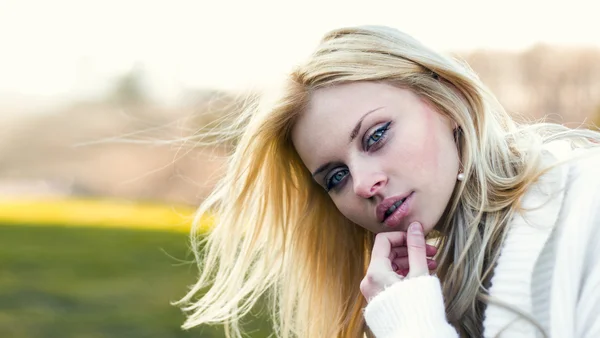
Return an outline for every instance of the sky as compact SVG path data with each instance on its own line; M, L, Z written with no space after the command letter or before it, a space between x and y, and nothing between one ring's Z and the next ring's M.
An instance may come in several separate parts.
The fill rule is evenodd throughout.
M433 48L443 51L461 51L477 49L521 50L538 43L571 46L600 46L600 25L594 0L547 1L479 1L469 0L435 1L346 1L306 0L300 1L266 0L244 1L213 0L209 1L159 0L132 1L0 0L0 102L19 102L34 106L95 97L106 91L115 78L135 67L142 69L150 92L157 100L167 103L176 103L185 91L204 88L235 89L268 85L309 54L324 33L336 27L367 24L389 25L409 33Z

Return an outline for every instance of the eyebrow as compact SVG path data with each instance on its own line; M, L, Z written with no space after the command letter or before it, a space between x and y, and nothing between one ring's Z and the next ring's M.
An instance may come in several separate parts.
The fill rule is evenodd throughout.
M356 138L361 128L363 120L370 114L374 112L383 108L385 108L383 106L371 110L365 113L359 120L356 125L350 133L349 142L350 143ZM325 171L335 163L331 162L328 162L318 168L312 173L312 177L314 178L315 177L324 171Z
M350 143L355 139L359 132L362 125L363 120L370 114L378 110L383 108L384 107L379 107L374 109L373 109L364 114L359 120L356 125L352 131L350 135L349 143Z

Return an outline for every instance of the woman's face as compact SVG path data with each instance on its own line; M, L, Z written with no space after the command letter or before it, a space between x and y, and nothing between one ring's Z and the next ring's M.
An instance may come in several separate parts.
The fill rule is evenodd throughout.
M406 231L411 222L418 221L422 224L426 234L433 229L446 208L457 180L459 165L458 155L453 133L454 123L440 114L430 105L411 91L382 83L358 82L316 90L311 97L311 102L294 127L292 137L295 148L316 182L327 192L341 213L357 224L375 233L389 231Z

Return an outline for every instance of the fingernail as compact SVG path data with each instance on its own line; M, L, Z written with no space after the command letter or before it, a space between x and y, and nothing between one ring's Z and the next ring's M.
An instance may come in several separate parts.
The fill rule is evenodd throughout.
M423 233L421 225L417 222L412 222L409 227L409 231L410 233L422 235Z

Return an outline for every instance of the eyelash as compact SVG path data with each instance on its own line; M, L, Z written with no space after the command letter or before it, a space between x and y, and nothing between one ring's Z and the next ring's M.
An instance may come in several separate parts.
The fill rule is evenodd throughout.
M364 149L368 151L369 150L371 150L371 147L380 143L386 136L388 131L391 124L391 121L386 123L382 126L374 131L369 137L366 141L364 145ZM381 134L377 140L374 140L374 143L370 144L368 142L374 138L372 137L378 133L382 133Z
M391 124L391 121L390 121L374 131L368 138L363 146L366 151L371 150L371 147L375 145L379 145L381 141L385 139L387 135L387 131L388 131ZM325 178L325 188L327 192L337 187L341 183L345 176L341 179L338 184L332 185L331 180L339 173L344 172L348 172L348 169L343 169L337 171ZM379 138L369 145L369 141L372 140L374 135L378 134L379 132L380 134Z
M347 169L342 169L335 172L327 178L326 177L325 188L327 192L337 187L347 175L349 172L349 170ZM343 172L347 172L345 176L341 179L340 180L337 184L333 185L331 184L332 180L338 173L342 173Z

